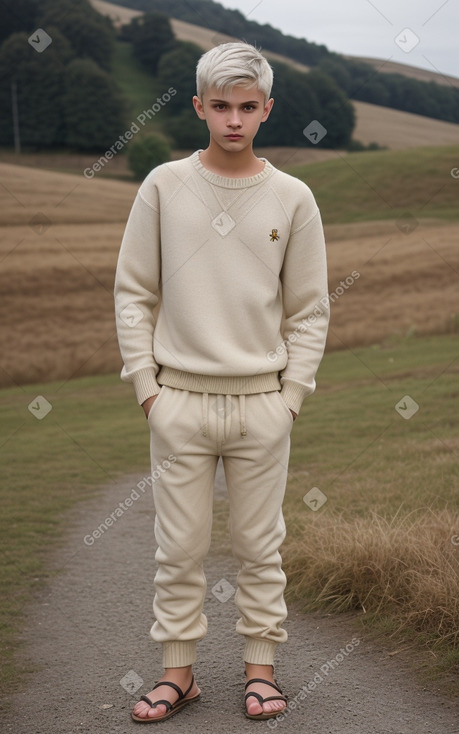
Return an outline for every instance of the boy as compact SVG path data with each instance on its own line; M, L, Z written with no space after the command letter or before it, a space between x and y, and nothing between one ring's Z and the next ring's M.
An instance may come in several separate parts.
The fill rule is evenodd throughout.
M279 548L285 537L282 503L287 479L291 429L304 398L315 390L315 374L323 354L328 324L328 309L317 305L327 294L325 245L320 215L311 191L303 182L274 168L266 159L256 157L251 146L261 123L267 120L274 101L270 96L273 78L272 69L257 49L247 43L226 43L202 55L197 67L197 93L192 102L199 118L205 120L210 134L209 146L184 159L157 166L142 183L132 208L120 250L115 287L118 338L123 361L122 380L131 381L150 427L152 465L161 476L153 484L157 570L155 584L153 640L162 643L164 675L151 692L137 703L131 716L137 721L158 722L170 717L201 694L191 670L196 658L196 642L205 636L208 622L202 611L206 588L203 565L210 543L213 486L218 457L222 457L228 489L233 552L240 564L235 602L241 615L235 628L245 639L243 658L246 666L245 713L250 719L272 718L285 709L287 700L274 680L274 650L288 638L282 626L287 614L283 593L286 584Z

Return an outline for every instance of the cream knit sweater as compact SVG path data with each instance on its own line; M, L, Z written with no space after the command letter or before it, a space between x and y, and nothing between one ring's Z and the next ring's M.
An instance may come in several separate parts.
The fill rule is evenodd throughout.
M263 172L248 178L224 178L203 167L197 150L189 157L155 167L141 185L131 211L121 245L115 280L115 302L118 337L123 363L121 378L133 383L139 404L160 391L160 385L201 392L228 394L246 394L278 390L289 408L298 413L304 398L315 390L315 375L324 351L329 318L325 245L320 214L311 191L303 182L273 167L265 158Z

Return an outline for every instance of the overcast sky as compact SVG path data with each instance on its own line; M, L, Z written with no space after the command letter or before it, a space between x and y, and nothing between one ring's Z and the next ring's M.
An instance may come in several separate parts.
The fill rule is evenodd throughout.
M459 0L384 0L219 0L224 7L240 10L246 18L262 23L268 23L288 34L326 45L329 50L357 56L369 56L411 65L459 77ZM398 37L399 45L394 41Z

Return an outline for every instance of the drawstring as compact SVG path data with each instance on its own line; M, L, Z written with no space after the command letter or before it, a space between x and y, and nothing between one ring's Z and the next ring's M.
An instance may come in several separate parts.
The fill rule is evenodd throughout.
M245 412L245 395L240 395L239 398L240 423L240 433L242 437L247 435L246 423Z
M209 399L208 393L203 393L202 406L202 426L201 431L202 435L206 437L208 434L208 397Z
M201 434L205 437L207 437L209 432L209 393L202 393L202 407ZM247 435L245 407L245 395L239 395L239 408L240 430L240 435L243 437ZM232 396L226 394L224 403L225 407L224 414L225 420L225 424L230 419L231 409L230 410ZM218 432L218 419L217 417L217 434ZM226 426L227 430L230 426ZM229 407L227 408L228 403L229 403Z

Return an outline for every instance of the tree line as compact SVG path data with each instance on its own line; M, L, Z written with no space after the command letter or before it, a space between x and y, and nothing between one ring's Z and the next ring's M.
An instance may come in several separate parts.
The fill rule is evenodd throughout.
M227 9L212 0L169 0L118 0L120 5L147 12L161 11L172 17L240 38L268 50L276 52L309 66L318 67L334 79L349 98L389 107L459 124L459 89L430 82L425 82L409 78L399 74L378 72L369 64L348 59L329 51L326 46L284 34L269 24L261 24L247 19L237 10Z
M11 110L12 84L15 88L22 145L37 148L68 147L78 150L102 150L112 143L129 122L126 117L126 101L110 73L115 40L131 44L133 54L161 88L168 89L172 83L178 92L164 107L164 134L173 146L181 148L205 147L209 141L206 123L199 120L190 101L196 92L195 82L196 64L204 51L194 43L176 41L168 17L162 13L146 14L134 19L117 33L110 21L97 13L87 0L6 0L0 7L0 121L0 145L13 145L13 124ZM259 145L294 146L307 144L303 131L312 120L318 119L328 132L320 144L325 147L347 147L355 124L353 106L331 76L319 69L307 75L275 62L274 105L268 124L261 126L257 141ZM41 54L27 40L38 28L44 28L53 41Z
M0 145L13 145L12 103L15 98L21 141L23 145L37 148L68 147L80 150L99 150L120 133L125 123L126 106L124 98L110 73L116 34L110 21L95 11L88 0L4 0L0 6ZM41 27L52 40L45 50L40 50L40 34L35 33Z
M323 139L322 145L329 148L346 147L351 139L355 118L352 105L333 79L319 69L306 75L280 63L273 63L274 75L273 95L276 100L268 123L261 125L257 138L257 145L293 146L304 145L306 141L303 131L311 121L318 119L328 132ZM160 86L166 88L172 83L179 92L167 105L166 112L168 117L167 130L178 148L202 147L208 140L208 132L204 122L198 119L191 105L192 96L196 93L195 75L197 62L202 54L202 48L190 42L174 42L166 29L169 19L157 14L147 14L133 20L123 31L122 37L128 39L133 45L135 54L146 70L155 73ZM161 21L164 27L164 52L153 58L154 41Z

